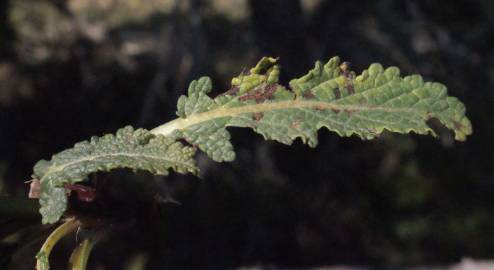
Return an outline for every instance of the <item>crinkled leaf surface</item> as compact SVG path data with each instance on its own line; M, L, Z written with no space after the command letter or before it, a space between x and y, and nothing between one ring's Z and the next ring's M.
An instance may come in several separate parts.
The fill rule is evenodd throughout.
M436 134L426 123L430 120L435 119L454 132L456 140L464 141L472 132L471 123L465 115L465 107L457 98L448 96L446 87L440 83L426 82L418 75L401 77L398 68L392 67L385 69L379 64L373 64L358 76L350 70L346 63L340 63L339 58L334 57L325 64L318 62L308 74L290 82L290 90L277 83L279 71L275 58L263 58L256 67L232 79L232 88L223 94L213 98L208 95L212 88L211 81L207 76L191 83L186 96L180 96L177 111L178 118L150 131L128 127L121 129L114 135L106 135L76 144L73 148L54 155L51 161L41 161L34 167L34 177L41 181L40 201L43 223L52 223L57 221L65 211L67 202L64 184L82 181L92 172L107 171L116 168L130 168L136 170L145 170L155 174L166 174L169 168L181 173L198 172L194 160L195 147L186 147L176 140L183 139L202 150L215 161L232 161L235 156L227 126L249 127L266 138L290 145L297 137L312 147L317 146L317 130L324 127L342 136L356 135L363 139L373 139L386 130L399 133Z
M235 156L226 127L230 126L251 128L266 139L275 140L285 144L291 144L295 138L299 138L312 147L317 146L317 129L324 127L342 136L356 135L363 139L373 139L386 130L399 133L436 134L426 123L431 119L436 119L455 133L455 139L462 141L472 132L471 123L465 115L465 107L457 98L448 96L446 87L440 83L424 82L420 75L401 77L398 67L390 67L385 69L379 64L373 64L358 76L348 68L347 63L340 63L339 57L334 57L325 64L317 62L314 68L306 75L290 82L291 91L276 83L260 80L255 86L249 85L249 92L240 94L235 87L213 99L207 95L212 89L210 78L204 77L191 83L187 96L179 98L177 115L181 117L151 131L156 134L171 135L176 138L184 138L190 143L197 146L216 161L231 161Z
M197 168L193 157L195 152L193 148L185 146L173 139L158 135L151 134L148 130L140 129L135 130L131 127L126 127L117 131L115 135L110 134L99 137L94 137L90 140L78 143L72 148L61 152L53 156L51 161L42 160L35 165L33 177L39 179L41 184L40 197L40 212L44 223L53 223L59 220L66 209L67 201L64 184L83 181L91 173L101 171L109 171L116 168L127 168L148 171L154 174L166 175L169 169L182 173L197 173Z

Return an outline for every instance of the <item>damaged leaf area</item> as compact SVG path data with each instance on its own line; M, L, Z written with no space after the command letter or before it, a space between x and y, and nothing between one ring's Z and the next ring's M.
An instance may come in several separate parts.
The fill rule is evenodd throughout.
M166 174L171 169L179 173L197 173L194 155L197 147L217 162L234 160L235 155L227 127L249 127L268 140L274 140L288 145L298 138L313 148L318 144L317 131L323 127L342 136L357 136L363 139L372 139L387 131L399 133L436 134L429 124L434 119L453 132L456 140L463 141L472 133L471 123L465 115L465 106L457 98L448 96L446 87L440 83L426 82L418 75L401 77L398 67L383 68L380 64L373 64L359 75L351 71L347 62L341 63L337 56L325 63L317 62L314 68L301 78L291 80L288 89L278 83L279 69L276 58L264 57L255 67L232 79L231 89L213 98L209 96L213 86L209 77L203 77L190 83L187 95L180 96L177 106L178 118L150 131L128 127L122 128L114 135L109 134L76 144L73 148L54 155L50 161L43 160L37 163L34 170L32 186L32 196L39 196L43 223L54 223L60 219L67 207L67 190L73 190L83 201L90 202L94 197L92 192L73 185L86 179L89 174L100 171L109 171L116 168L125 168L148 171L154 174ZM189 143L194 147L182 145L182 141Z
M435 82L424 82L420 75L401 77L399 69L395 67L384 68L379 64L373 64L359 75L351 71L347 62L341 63L339 57L334 57L325 64L319 62L303 77L290 81L290 90L278 83L279 69L274 58L264 58L249 72L233 79L231 89L215 98L207 95L212 89L210 78L204 77L191 83L187 95L179 98L177 114L179 118L155 129L151 132L178 138L183 138L197 146L217 162L233 160L235 156L227 127L249 127L267 139L290 145L297 137L313 148L317 145L317 130L323 127L342 136L350 136L355 135L363 139L374 139L386 130L398 133L437 134L427 125L428 119L436 119L446 127L455 133L455 140L464 141L472 132L471 123L465 115L465 106L457 98L448 96L446 86Z
M40 211L43 223L53 223L58 221L67 208L67 187L76 186L72 184L85 180L89 174L100 171L109 171L116 168L128 168L134 170L141 170L161 175L166 175L169 169L182 173L198 173L194 158L195 150L165 136L155 135L144 129L135 130L131 127L126 127L117 131L116 135L110 134L99 137L94 137L89 140L78 143L72 148L54 155L50 161L42 160L35 165L33 178L39 179L40 188L39 193Z

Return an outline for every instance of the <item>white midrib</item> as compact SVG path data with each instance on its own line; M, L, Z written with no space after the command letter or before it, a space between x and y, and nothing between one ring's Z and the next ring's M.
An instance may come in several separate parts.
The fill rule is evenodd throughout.
M417 112L410 108L396 108L379 106L361 105L344 105L319 101L297 100L286 100L288 101L274 102L269 102L257 104L252 104L235 107L220 107L216 109L192 115L186 118L178 118L155 128L150 132L159 135L169 135L177 130L183 130L198 124L216 119L230 116L234 116L246 113L253 113L287 109L310 108L321 110L354 111L352 112L365 111L400 112Z
M162 160L174 164L180 165L188 168L192 167L189 164L175 160L171 160L165 157L156 155L140 154L136 154L124 152L120 152L118 153L110 153L90 156L75 160L71 162L61 164L61 165L50 168L44 175L40 180L42 181L46 179L46 177L55 173L61 171L70 166L78 164L84 162L97 160L101 158L108 157L126 157L133 158L140 157L144 158L158 160Z

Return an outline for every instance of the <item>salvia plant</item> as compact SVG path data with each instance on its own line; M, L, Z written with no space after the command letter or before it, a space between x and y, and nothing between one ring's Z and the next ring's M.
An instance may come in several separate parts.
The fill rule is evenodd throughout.
M333 57L326 63L316 62L315 67L302 77L291 80L288 88L278 83L280 69L275 58L264 57L251 69L232 79L230 89L214 98L208 95L212 88L211 78L203 77L191 82L187 94L179 97L177 107L177 118L151 130L137 129L129 126L122 128L115 133L77 143L73 147L52 156L51 160L41 160L34 167L30 196L39 199L42 224L56 223L64 216L68 202L67 196L74 190L80 200L91 202L94 194L93 188L76 184L86 180L91 173L122 168L149 172L158 175L167 175L170 170L183 174L189 173L197 175L199 171L194 157L198 148L216 162L233 161L235 154L227 127L247 127L262 135L267 140L273 140L289 145L298 137L312 148L318 144L317 130L324 127L343 137L355 135L365 140L376 138L384 132L428 134L436 136L428 121L437 121L453 132L456 140L463 141L472 133L471 123L465 115L465 107L457 98L448 96L446 86L436 82L424 82L420 75L402 77L397 67L384 68L379 64L372 64L358 76L350 69L348 63L340 61L339 57ZM64 236L85 225L83 220L76 215L66 215L64 221L46 240L36 257L38 269L49 269L48 257L53 246ZM101 237L96 233L79 242L68 263L74 269L84 269L92 247Z

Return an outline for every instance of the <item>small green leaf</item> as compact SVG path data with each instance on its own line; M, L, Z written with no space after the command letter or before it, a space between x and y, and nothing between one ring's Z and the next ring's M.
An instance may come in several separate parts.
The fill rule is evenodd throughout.
M126 127L117 131L116 135L109 134L101 137L94 137L89 141L85 141L75 144L74 148L63 151L53 156L51 161L42 160L35 165L33 177L39 179L41 184L40 197L40 212L43 218L42 223L53 223L59 220L66 208L67 201L64 184L69 183L71 184L85 180L90 173L101 171L109 171L116 168L125 168L148 171L154 174L166 175L169 169L182 173L198 173L194 158L195 149L185 146L173 139L153 134L143 129L135 130L131 127Z
M237 88L239 94L244 94L260 85L264 83L277 83L280 71L278 66L276 65L277 59L270 57L263 57L257 64L256 66L250 69L248 73L243 72L238 76L233 78L231 82L233 88Z

